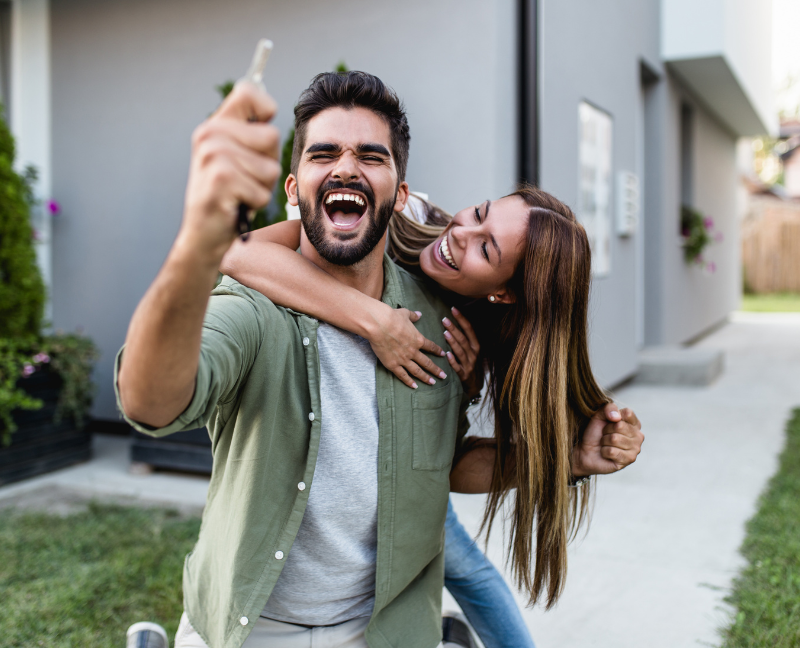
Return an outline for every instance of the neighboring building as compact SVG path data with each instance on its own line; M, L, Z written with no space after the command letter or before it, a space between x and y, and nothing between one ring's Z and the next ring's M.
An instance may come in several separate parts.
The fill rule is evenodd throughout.
M780 121L780 138L784 141L779 145L780 157L784 175L783 182L787 198L800 198L800 119L795 118Z
M11 125L18 137L21 162L34 162L42 171L41 195L58 199L63 210L50 229L43 221L42 263L52 287L52 320L57 329L83 328L101 347L95 415L103 420L116 418L111 381L113 357L123 340L131 313L161 264L180 224L192 129L218 105L214 86L244 73L257 38L268 35L275 43L265 82L282 107L276 122L284 131L290 126L293 102L313 75L341 62L379 75L405 98L412 130L409 183L449 210L508 193L520 178L535 181L577 209L593 238L596 272L592 308L592 353L600 378L609 386L634 375L641 346L687 342L720 322L738 305L739 279L736 138L776 131L769 101L771 2L746 0L436 0L408 0L398 5L355 0L291 3L274 0L103 0L16 0L0 6L0 92L10 96ZM683 202L713 217L726 238L710 252L719 270L713 276L683 263L678 213Z

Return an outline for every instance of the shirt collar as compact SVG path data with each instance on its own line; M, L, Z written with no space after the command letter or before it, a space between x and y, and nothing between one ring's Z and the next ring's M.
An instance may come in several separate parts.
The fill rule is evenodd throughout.
M383 261L384 277L384 287L381 301L395 308L400 308L405 307L405 297L399 275L400 271L397 266L388 255L384 253Z

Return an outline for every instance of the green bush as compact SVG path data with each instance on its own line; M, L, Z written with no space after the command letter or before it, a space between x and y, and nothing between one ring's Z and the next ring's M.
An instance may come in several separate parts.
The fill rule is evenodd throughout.
M72 417L78 425L82 425L91 405L93 389L90 377L97 352L90 339L74 334L41 336L43 310L46 298L45 288L37 263L30 214L35 202L31 185L36 181L36 171L30 167L21 175L14 170L15 144L6 124L0 117L0 441L7 446L15 429L12 413L15 409L39 409L43 404L25 392L19 380L47 366L61 377L63 382L56 413L56 422L65 416Z
M33 241L34 234L30 219L30 210L33 203L31 184L35 179L35 172L29 168L24 175L18 174L13 167L15 152L14 140L4 121L0 118L0 338L18 338L38 334L45 301L45 288L37 265Z

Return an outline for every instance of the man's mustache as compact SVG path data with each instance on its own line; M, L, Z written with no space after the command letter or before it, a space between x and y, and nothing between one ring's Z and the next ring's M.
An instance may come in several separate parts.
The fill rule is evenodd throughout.
M360 192L365 196L369 205L374 211L375 203L374 195L369 187L360 182L354 182L344 183L340 181L329 180L319 188L317 195L317 204L321 205L325 196L329 191L347 189Z

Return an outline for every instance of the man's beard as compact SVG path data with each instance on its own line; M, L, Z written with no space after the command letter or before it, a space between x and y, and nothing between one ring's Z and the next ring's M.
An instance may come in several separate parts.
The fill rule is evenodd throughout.
M388 200L376 208L374 194L368 187L357 182L345 183L329 181L319 189L316 198L316 203L314 207L297 194L302 224L310 242L323 259L334 265L349 266L356 264L367 256L383 237L394 210L395 198ZM369 222L366 230L358 241L349 244L359 233L333 231L327 237L323 218L328 219L323 207L325 193L336 189L349 189L360 192L365 196L368 205L365 215L369 213Z

